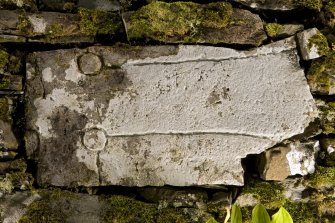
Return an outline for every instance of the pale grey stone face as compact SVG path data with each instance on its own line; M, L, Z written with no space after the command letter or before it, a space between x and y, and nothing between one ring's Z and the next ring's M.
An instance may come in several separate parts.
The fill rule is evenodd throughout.
M216 184L233 185L243 185L243 169L240 160L250 154L258 154L284 140L303 132L315 116L315 105L302 70L299 66L293 39L289 39L250 51L239 51L223 48L200 46L168 46L135 48L99 47L38 52L31 55L27 67L27 117L29 130L27 134L27 153L39 161L38 172L38 183L60 186L83 185L87 186L110 185L139 186L151 185L156 186L165 184L179 186Z

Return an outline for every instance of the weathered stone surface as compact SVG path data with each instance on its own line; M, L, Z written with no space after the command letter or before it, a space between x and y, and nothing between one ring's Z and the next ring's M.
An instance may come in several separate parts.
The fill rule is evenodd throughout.
M306 81L303 70L299 67L293 39L289 39L261 48L250 51L237 51L232 49L200 46L174 46L119 48L115 47L91 47L83 50L73 49L33 53L27 65L27 125L29 133L26 137L28 154L39 154L38 183L61 186L82 185L94 186L101 185L115 185L136 186L169 184L178 186L214 184L243 185L243 171L240 161L245 155L260 153L285 139L301 133L314 118L315 106ZM84 69L89 71L87 76L81 72L77 62L86 54L100 58L102 66L93 63ZM92 71L101 72L91 76Z
M312 93L322 95L334 95L335 93L335 54L331 53L325 57L319 59L313 60L310 69L308 70L307 77L308 82L311 88Z
M286 146L276 147L266 151L262 157L261 166L260 170L261 176L264 180L271 180L282 181L289 176L297 175L305 175L314 173L315 169L315 162L316 154L319 150L319 141L311 141L313 142L303 143L298 142L292 143Z
M202 5L189 2L182 2L168 3L156 1L143 7L135 12L127 13L123 15L126 24L126 28L128 37L131 42L144 41L156 41L170 43L180 43L184 42L195 43L211 43L215 44L219 43L247 45L259 46L266 39L266 35L263 29L263 23L259 16L246 10L237 9L233 9L229 3L221 2Z
M294 35L299 32L304 30L304 25L300 24L284 24L280 30L278 32L276 36L276 38L286 38Z
M311 29L305 30L302 32L298 33L297 37L299 45L301 55L303 60L309 60L318 58L327 54L329 51L328 43L326 38L317 28L313 28Z
M78 5L79 7L83 7L91 9L101 10L106 11L116 11L120 10L120 6L119 1L113 0L79 0Z
M268 10L285 11L292 10L296 8L295 3L294 5L294 0L288 0L284 1L280 0L234 0L232 1L238 2L244 5L248 6L252 8L264 10Z
M20 34L19 29L18 31L17 27L19 23L19 13L16 11L4 10L0 10L0 22L1 20L0 27L0 33L2 34L13 35Z

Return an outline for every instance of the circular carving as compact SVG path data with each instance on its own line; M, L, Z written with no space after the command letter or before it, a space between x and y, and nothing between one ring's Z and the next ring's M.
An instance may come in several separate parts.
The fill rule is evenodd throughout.
M100 58L96 55L92 53L86 53L78 58L78 66L82 73L88 75L95 75L99 73L102 67L102 62Z
M86 131L83 137L83 143L87 149L94 151L100 151L104 149L106 144L107 140L106 136L103 130L95 128L94 129L90 129Z

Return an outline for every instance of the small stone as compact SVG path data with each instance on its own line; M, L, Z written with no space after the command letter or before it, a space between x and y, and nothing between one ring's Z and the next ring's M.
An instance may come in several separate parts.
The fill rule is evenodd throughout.
M79 57L78 62L79 70L80 68L81 72L87 75L94 75L100 72L102 65L101 59L96 55L92 53L87 53Z
M289 144L288 146L276 147L266 151L263 156L261 160L261 164L260 168L261 178L265 180L271 180L282 181L288 177L288 176L292 176L297 174L302 176L314 173L315 169L315 162L316 154L319 150L319 142L317 141L312 142L304 143L297 142Z
M283 24L281 29L278 32L276 36L276 38L286 38L294 35L299 32L304 30L304 25L300 24Z
M18 142L12 130L11 125L10 123L6 121L0 120L0 148L4 148L8 150L17 150L18 146ZM3 154L3 156L12 156L9 154L7 155Z
M297 37L299 45L301 55L303 60L308 60L315 59L321 57L325 55L329 52L329 48L327 40L325 36L316 28L313 28L306 30L297 34Z
M243 194L238 196L235 202L235 204L239 205L241 207L253 207L259 203L259 200L256 198L251 194Z

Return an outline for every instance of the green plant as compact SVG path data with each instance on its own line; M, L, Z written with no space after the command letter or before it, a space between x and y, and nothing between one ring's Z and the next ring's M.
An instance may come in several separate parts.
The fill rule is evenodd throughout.
M267 211L263 205L259 204L253 208L252 215L252 223L293 223L293 221L290 215L286 210L286 209L282 207L272 216L272 221ZM231 219L231 223L242 223L242 216L240 208L238 205L233 205L232 210ZM218 223L212 216L206 223ZM225 223L228 221L226 219Z

